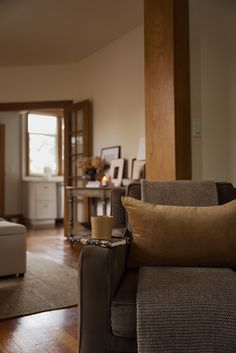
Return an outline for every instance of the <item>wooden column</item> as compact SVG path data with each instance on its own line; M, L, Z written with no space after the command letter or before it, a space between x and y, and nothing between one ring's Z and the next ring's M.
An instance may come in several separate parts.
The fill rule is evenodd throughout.
M5 202L4 196L5 192L4 187L4 181L5 163L5 126L1 124L0 125L0 217L4 217L4 200Z
M191 135L190 104L189 63L189 34L188 11L188 0L144 0L145 60L145 111L147 178L159 180L191 179Z

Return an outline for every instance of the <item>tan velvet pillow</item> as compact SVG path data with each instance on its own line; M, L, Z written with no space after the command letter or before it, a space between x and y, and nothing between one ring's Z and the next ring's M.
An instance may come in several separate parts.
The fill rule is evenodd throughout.
M128 213L129 219L132 229L133 237L128 262L129 267L150 266L156 265L167 266L215 266L236 268L236 200L223 205L206 207L176 206L171 206L155 205L128 197L122 197L122 202Z

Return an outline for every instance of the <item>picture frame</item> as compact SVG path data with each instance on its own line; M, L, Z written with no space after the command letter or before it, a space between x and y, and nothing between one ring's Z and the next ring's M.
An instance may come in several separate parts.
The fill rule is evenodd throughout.
M138 180L142 178L145 178L145 172L146 160L134 160L133 163L132 168L132 172L131 179L136 180Z
M111 161L120 158L121 151L121 147L119 146L114 146L110 147L105 147L101 149L101 159L105 170L109 169L111 164Z
M111 161L110 170L110 175L112 184L116 187L120 186L122 182L123 175L124 169L124 159L120 158L121 159L115 159Z
M131 161L131 166L129 176L130 174L130 179L132 179L134 166L134 161L136 161L136 158L132 158Z

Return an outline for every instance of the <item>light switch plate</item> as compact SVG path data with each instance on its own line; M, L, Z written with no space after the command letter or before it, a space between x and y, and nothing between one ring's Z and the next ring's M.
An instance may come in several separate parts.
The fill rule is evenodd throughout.
M193 137L201 137L201 120L197 119L193 119L193 124L192 122L193 130Z

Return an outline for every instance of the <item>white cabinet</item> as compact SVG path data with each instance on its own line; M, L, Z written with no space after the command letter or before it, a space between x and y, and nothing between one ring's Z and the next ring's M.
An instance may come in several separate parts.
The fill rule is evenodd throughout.
M24 216L26 219L28 224L34 227L41 226L55 226L55 220L57 217L57 197L56 182L40 181L31 181L29 182L23 182L23 186L24 212Z

